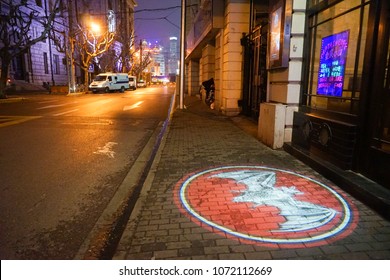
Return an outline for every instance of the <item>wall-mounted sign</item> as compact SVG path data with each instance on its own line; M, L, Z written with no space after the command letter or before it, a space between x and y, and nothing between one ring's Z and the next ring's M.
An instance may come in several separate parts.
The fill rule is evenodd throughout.
M342 96L346 63L348 49L349 35L349 30L329 36L322 39L319 66L318 77L317 94L322 95L341 97Z
M274 68L288 67L289 57L290 42L291 30L291 21L292 5L291 0L281 0L272 2L271 6L270 21L270 33L269 37L270 42L269 47L269 68L273 69Z
M192 221L217 233L247 242L280 247L291 248L319 246L336 240L349 234L356 225L358 213L350 203L338 192L326 185L313 179L290 171L261 166L252 165L250 166L228 166L212 168L189 175L176 185L175 194L175 201L182 210L189 215Z
M270 61L272 61L279 60L280 56L280 49L282 41L281 35L283 30L282 27L282 16L284 15L283 10L284 7L279 7L274 11L272 12L271 17L272 23L271 21L270 42Z

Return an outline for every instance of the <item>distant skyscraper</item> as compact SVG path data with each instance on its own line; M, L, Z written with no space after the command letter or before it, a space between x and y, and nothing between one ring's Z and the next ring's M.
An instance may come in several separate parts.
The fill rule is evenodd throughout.
M179 58L178 51L178 42L177 37L170 37L169 49L168 58L168 74L172 75L172 74L176 75L178 72L178 62Z
M165 71L165 61L163 49L159 42L156 42L152 50L152 60L153 68L151 72L152 74L152 76L163 76L166 74Z

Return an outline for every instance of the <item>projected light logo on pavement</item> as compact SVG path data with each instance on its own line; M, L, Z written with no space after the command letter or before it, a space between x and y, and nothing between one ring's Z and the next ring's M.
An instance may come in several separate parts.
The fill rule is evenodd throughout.
M290 171L260 166L227 166L209 169L187 176L176 185L175 194L175 200L180 208L189 214L193 221L216 232L248 242L258 242L264 245L287 247L302 247L323 245L346 236L353 230L357 223L358 213L354 206L350 203L338 192L318 181Z

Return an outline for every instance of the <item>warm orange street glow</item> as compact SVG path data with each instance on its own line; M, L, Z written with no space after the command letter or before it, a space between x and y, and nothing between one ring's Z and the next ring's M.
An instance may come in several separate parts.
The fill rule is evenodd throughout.
M92 22L91 25L91 31L95 34L97 35L100 34L101 28L99 24L95 23Z

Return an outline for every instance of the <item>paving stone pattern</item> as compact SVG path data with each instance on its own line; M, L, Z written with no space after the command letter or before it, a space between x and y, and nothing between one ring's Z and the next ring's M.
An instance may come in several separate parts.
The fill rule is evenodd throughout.
M345 193L341 189L283 150L273 150L265 146L255 138L236 126L229 117L223 116L212 110L195 97L185 99L186 109L175 111L172 119L157 162L155 175L148 192L136 216L130 220L118 246L114 259L219 259L226 260L291 259L390 259L390 222L384 219L362 203ZM197 171L223 165L245 165L247 164L264 166L290 170L321 182L329 186L346 197L357 207L359 214L358 222L353 232L344 238L331 243L325 242L319 246L309 247L283 248L279 246L265 246L261 242L249 243L211 230L192 221L187 214L180 209L175 202L173 192L175 187L182 178Z

